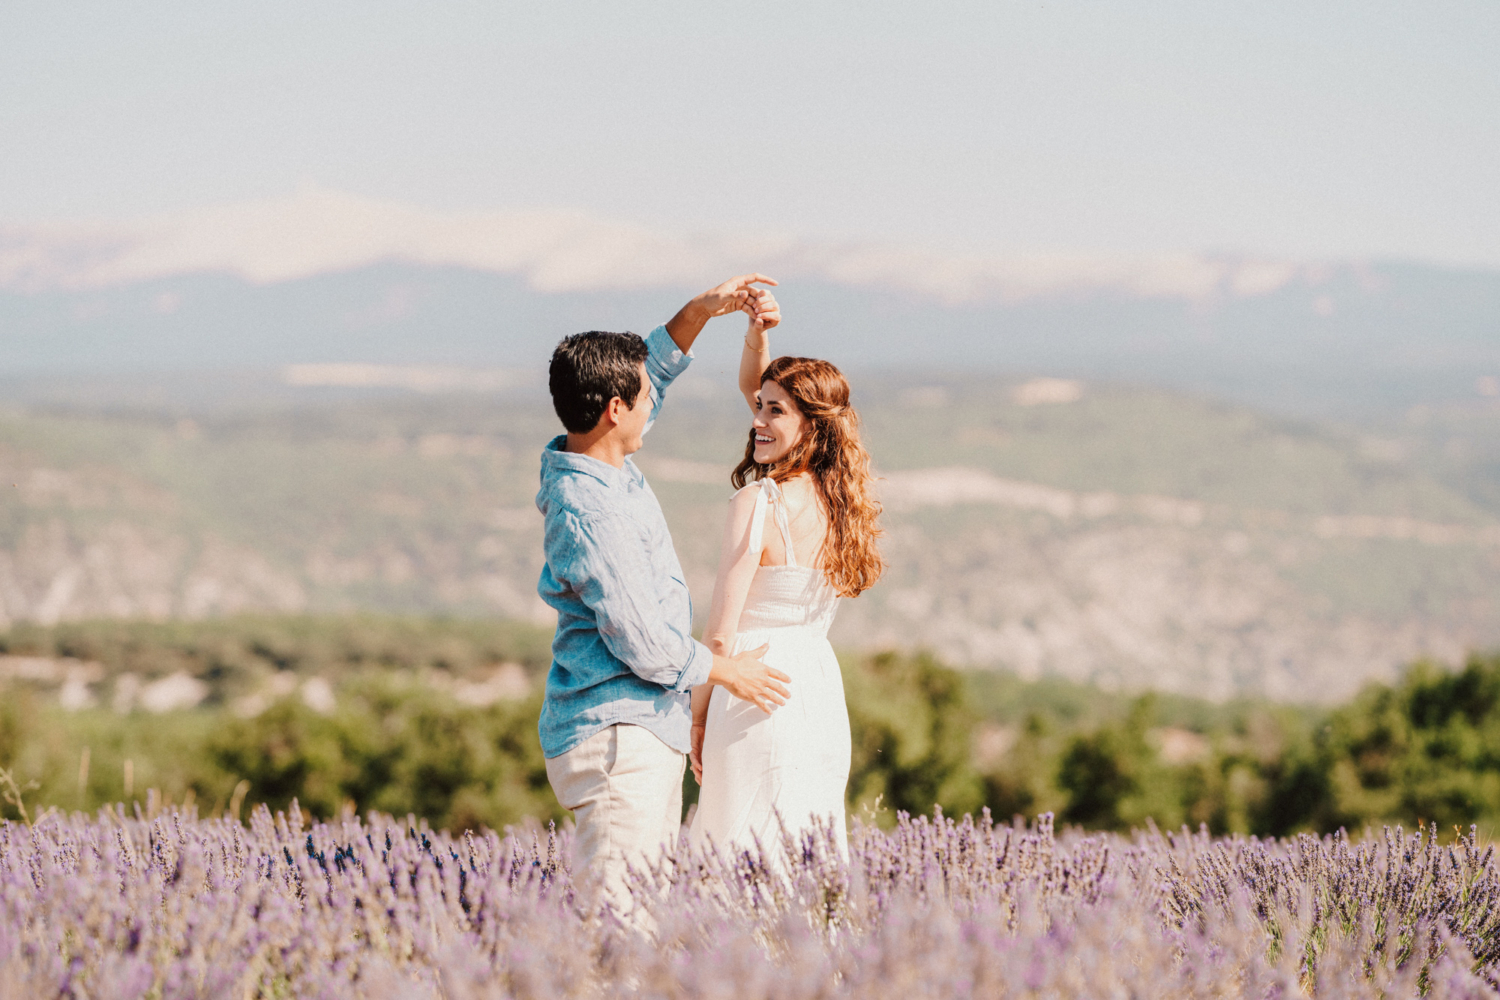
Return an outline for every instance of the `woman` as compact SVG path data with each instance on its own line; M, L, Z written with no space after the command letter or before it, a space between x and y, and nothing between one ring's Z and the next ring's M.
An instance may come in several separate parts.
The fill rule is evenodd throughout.
M847 853L844 808L851 744L840 666L826 637L840 596L854 597L874 584L885 567L876 545L880 507L872 495L869 459L859 439L857 414L849 404L849 386L840 371L827 361L788 357L770 361L767 331L779 321L779 312L760 302L745 340L738 383L754 416L745 456L731 477L738 490L731 500L705 643L716 652L728 654L765 645L764 662L791 675L789 700L771 713L708 684L694 690L691 763L702 789L691 833L693 845L735 849L777 844L783 826L794 835L832 818L840 850Z

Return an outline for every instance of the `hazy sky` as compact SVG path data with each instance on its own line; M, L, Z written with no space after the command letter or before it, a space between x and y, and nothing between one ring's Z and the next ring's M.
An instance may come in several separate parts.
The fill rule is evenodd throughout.
M960 250L1134 251L1225 250L1305 257L1390 255L1500 267L1500 1L1374 0L901 3L571 3L296 2L162 3L7 0L0 18L0 221L134 216L291 192L305 182L439 210L572 208L669 229L889 238Z

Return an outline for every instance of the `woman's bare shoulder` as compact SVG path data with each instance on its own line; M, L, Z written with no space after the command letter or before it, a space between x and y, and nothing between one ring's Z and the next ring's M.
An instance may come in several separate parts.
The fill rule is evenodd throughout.
M810 506L821 507L821 495L811 473L803 473L781 484L782 492L787 498L790 507L800 509Z
M728 515L731 520L742 520L750 517L756 505L761 489L758 481L746 485L738 490L730 497L728 507Z
M730 498L731 505L746 503L753 503L761 487L759 480L755 480L738 489Z

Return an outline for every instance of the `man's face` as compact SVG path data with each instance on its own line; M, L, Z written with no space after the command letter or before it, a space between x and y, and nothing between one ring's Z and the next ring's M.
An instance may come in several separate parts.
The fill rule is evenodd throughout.
M643 443L643 434L652 414L651 386L645 365L643 361L639 367L641 389L633 407L628 409L622 408L617 429L625 455L633 454L641 448Z

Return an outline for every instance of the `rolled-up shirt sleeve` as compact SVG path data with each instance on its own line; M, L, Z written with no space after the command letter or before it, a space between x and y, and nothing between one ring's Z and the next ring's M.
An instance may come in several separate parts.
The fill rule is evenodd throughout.
M678 692L706 682L712 665L712 651L669 621L660 604L663 585L671 582L659 580L641 540L640 531L627 517L612 512L576 517L570 531L548 532L548 561L555 572L595 614L598 632L609 652L641 678Z
M664 326L657 326L645 339L648 350L646 365L652 393L652 412L647 424L646 431L653 425L663 404L667 387L690 366L693 359L691 352L684 352L679 349Z

